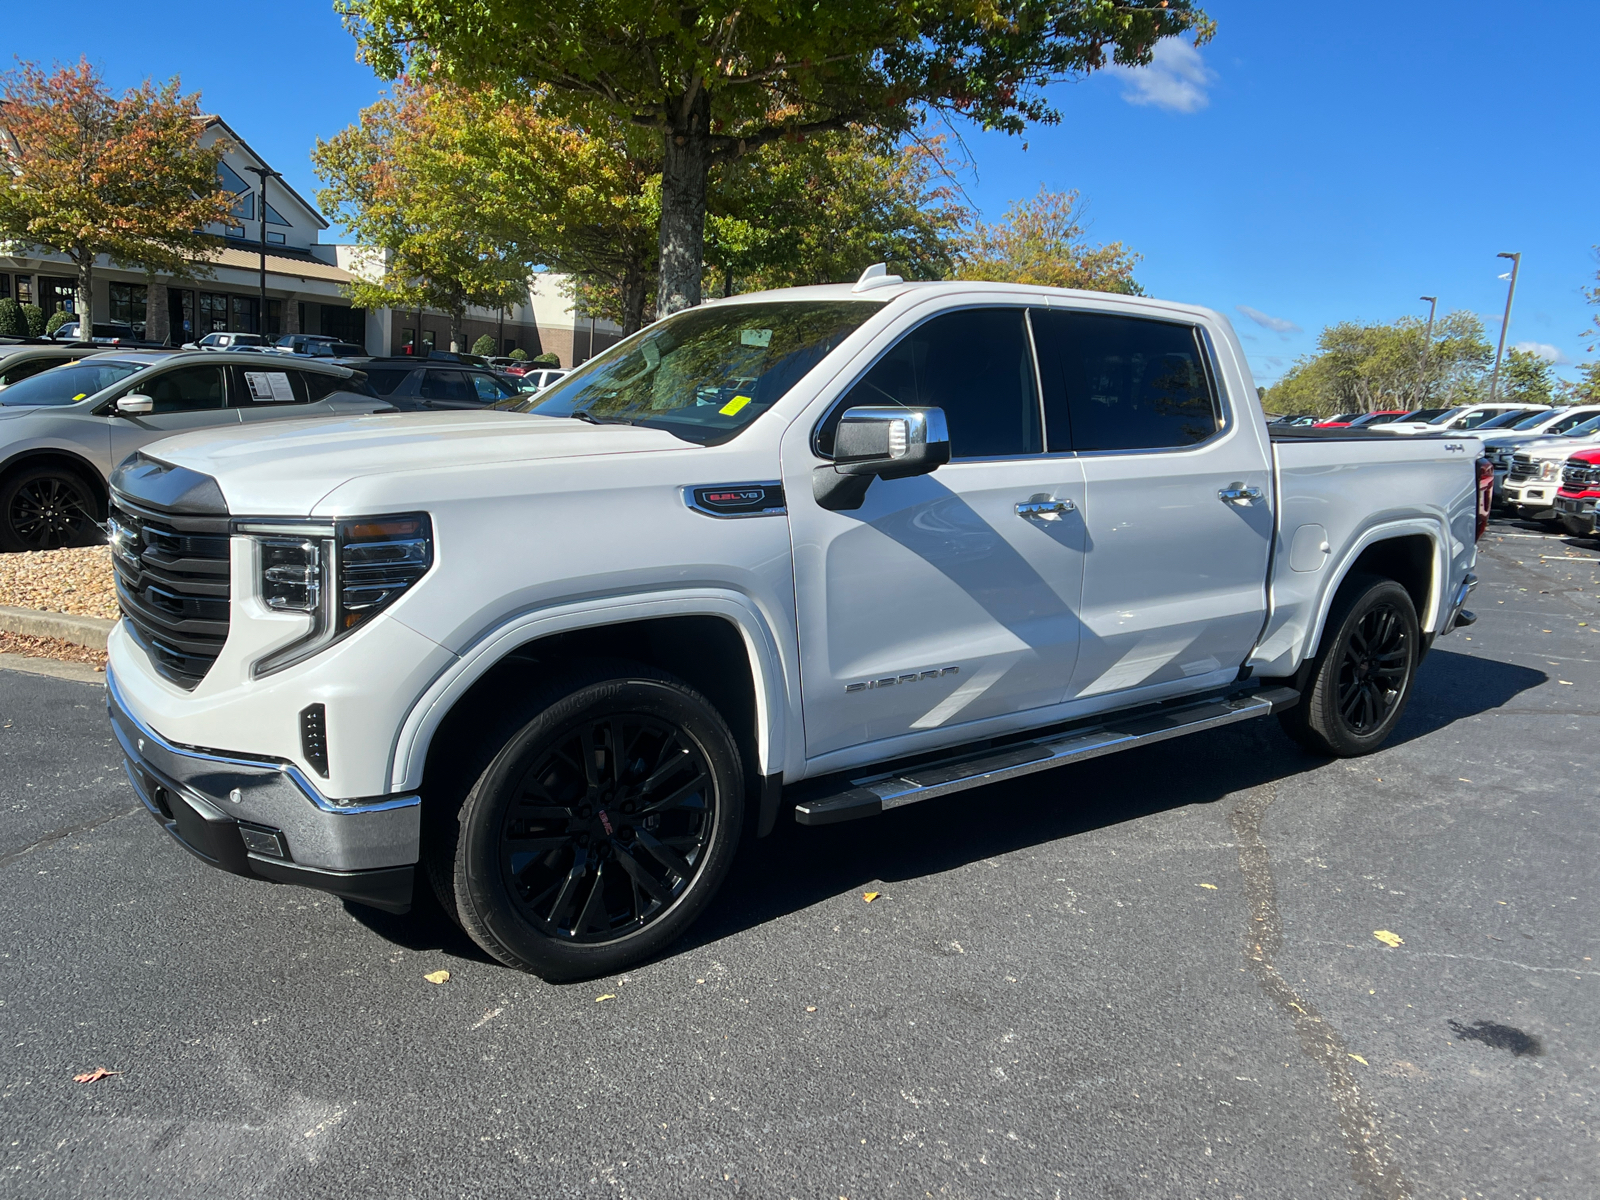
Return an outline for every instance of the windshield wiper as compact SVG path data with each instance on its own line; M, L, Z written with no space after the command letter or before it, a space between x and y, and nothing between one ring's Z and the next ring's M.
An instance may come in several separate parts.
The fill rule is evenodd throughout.
M595 425L617 424L626 425L635 425L635 420L624 418L597 418L586 410L576 410L567 415L572 419L577 419Z

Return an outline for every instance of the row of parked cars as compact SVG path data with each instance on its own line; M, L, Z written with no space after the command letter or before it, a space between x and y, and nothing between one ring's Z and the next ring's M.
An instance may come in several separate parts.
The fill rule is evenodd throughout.
M1576 536L1595 536L1596 500L1600 498L1600 403L1560 407L1508 402L1441 409L1391 410L1362 414L1348 413L1325 418L1303 415L1277 416L1268 423L1314 428L1365 428L1384 433L1471 431L1483 439L1484 451L1494 470L1494 504L1515 517L1558 525Z
M115 465L150 442L188 430L280 419L429 410L476 409L513 403L549 385L561 372L539 368L535 374L515 377L465 355L342 358L302 353L264 354L261 347L130 349L98 342L66 344L0 338L0 551L47 550L97 541L106 512L110 474Z

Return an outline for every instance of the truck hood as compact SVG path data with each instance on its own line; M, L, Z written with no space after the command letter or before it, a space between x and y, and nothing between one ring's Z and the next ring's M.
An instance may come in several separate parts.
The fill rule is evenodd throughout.
M303 515L337 487L359 477L579 457L696 449L695 445L660 430L621 425L593 425L578 420L493 411L394 414L268 422L194 432L165 439L143 448L144 455L216 478L231 512L259 515Z
M1559 437L1539 438L1515 446L1516 452L1538 459L1564 458L1577 451L1595 448L1597 444L1597 439L1590 437L1574 439Z

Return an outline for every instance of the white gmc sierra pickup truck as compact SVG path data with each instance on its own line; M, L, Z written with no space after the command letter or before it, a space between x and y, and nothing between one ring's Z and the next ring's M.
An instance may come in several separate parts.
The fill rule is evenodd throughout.
M107 701L133 784L156 820L203 861L244 876L306 885L403 913L419 870L469 934L498 960L559 980L609 973L662 951L704 910L745 834L764 835L784 812L807 826L856 818L1001 779L1268 714L1314 751L1353 756L1377 749L1401 718L1418 665L1436 637L1473 619L1464 609L1493 481L1475 439L1295 429L1269 435L1240 343L1216 312L1148 299L984 283L907 283L874 267L858 283L734 297L675 314L615 346L537 396L494 411L382 415L189 434L150 446L115 472L110 529L124 618L111 635Z

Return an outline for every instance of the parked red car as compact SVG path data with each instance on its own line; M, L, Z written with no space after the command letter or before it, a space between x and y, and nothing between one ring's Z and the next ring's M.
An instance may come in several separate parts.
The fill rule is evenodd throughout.
M1562 483L1555 500L1555 514L1567 531L1578 536L1593 536L1595 532L1595 505L1600 496L1600 449L1577 451L1567 459L1562 475Z

